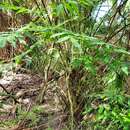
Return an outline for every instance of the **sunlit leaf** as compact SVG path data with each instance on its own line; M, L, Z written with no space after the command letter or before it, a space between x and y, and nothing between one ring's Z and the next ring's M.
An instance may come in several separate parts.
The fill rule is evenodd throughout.
M57 43L65 42L66 41L70 39L70 36L66 36L64 37L63 37L59 39L58 39Z
M66 32L60 32L62 33L57 33L52 35L51 38L54 38L59 36L66 35Z
M125 65L121 67L121 69L124 73L125 74L128 76L129 72L128 70L128 66L125 66Z
M73 46L79 49L80 51L81 53L82 51L82 49L80 43L78 42L79 41L74 38L72 36L70 39L73 44Z
M6 39L8 38L4 37L0 37L0 48L4 48L6 46L7 40Z

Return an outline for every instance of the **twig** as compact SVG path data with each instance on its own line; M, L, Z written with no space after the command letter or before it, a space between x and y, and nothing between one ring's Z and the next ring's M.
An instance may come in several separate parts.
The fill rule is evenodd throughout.
M9 91L1 84L0 83L0 87L6 92L8 96L12 98L15 102L15 103L19 103L14 96L9 93L11 92L7 92Z
M26 120L28 114L31 108L31 103L30 103L27 109L27 112L23 119L24 120L22 120L18 123L18 127L15 129L18 130L24 127L24 124Z
M67 90L69 103L70 107L71 121L71 130L73 130L74 126L74 110L73 109L74 105L72 100L72 96L70 91L69 82L69 75L66 75L66 80Z
M111 39L121 31L126 28L126 27L130 25L130 24L128 24L124 26L114 33L109 36L105 41L106 42L107 42Z

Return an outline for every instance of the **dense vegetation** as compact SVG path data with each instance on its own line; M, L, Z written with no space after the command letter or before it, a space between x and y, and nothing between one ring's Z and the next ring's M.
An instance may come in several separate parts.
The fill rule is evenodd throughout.
M40 75L44 80L44 84L38 95L39 99L30 113L32 113L25 117L33 119L34 124L27 126L30 127L35 126L38 119L35 115L37 111L35 107L39 104L43 103L44 98L49 82L55 82L57 86L53 86L59 95L60 103L63 107L63 111L67 114L66 123L67 121L67 129L76 130L74 129L101 130L130 130L130 91L129 80L130 51L129 53L130 45L130 0L52 0L1 0L0 5L0 30L1 64L5 64L5 62L16 64L13 69L17 69L17 67L24 68L31 71L33 73ZM24 116L24 110L18 110L18 113L23 113L20 115ZM23 118L19 115L15 124ZM61 85L57 85L60 81ZM29 117L29 116L33 116L35 118Z

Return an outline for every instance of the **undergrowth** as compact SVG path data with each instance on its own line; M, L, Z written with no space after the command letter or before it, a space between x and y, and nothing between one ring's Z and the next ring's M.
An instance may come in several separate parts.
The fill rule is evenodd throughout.
M130 23L129 18L129 4L128 0L124 0L118 1L108 0L110 8L106 12L103 17L99 17L101 7L108 1L98 0L81 0L45 1L43 0L35 1L10 1L7 0L0 3L3 12L7 12L9 11L19 24L22 16L30 16L31 19L28 23L28 19L24 17L26 24L16 28L12 25L10 30L8 29L6 33L0 33L0 47L3 48L9 43L13 48L17 48L16 44L17 42L24 47L21 52L17 53L14 52L11 61L21 65L42 76L44 80L43 90L41 90L40 96L43 102L48 85L47 84L53 80L57 82L62 82L60 78L64 78L64 84L58 87L60 93L60 97L63 101L65 106L63 111L68 113L68 119L70 122L70 129L73 130L75 125L80 126L82 122L88 126L89 126L90 130L107 129L115 129L129 130L129 98L125 96L129 88L129 83L127 83L129 76L129 60L130 56L129 49L129 42L130 38L129 33L129 27ZM38 120L34 111L30 111L31 114L28 113L27 119L31 120L34 125ZM21 116L17 116L19 120L27 113L21 110ZM92 116L92 118L87 121L82 114L84 112L88 118ZM98 103L94 107L92 105L93 102Z
M31 106L30 110L26 110L28 109L21 107L23 106L17 106L17 108L15 118L11 119L6 119L8 120L2 121L0 123L0 127L5 127L5 128L9 127L10 128L16 126L20 123L24 121L27 123L26 126L27 127L33 127L39 125L39 121L40 121L42 117L41 117L44 112L44 109L40 106L36 105L32 107ZM6 115L6 112L5 113Z

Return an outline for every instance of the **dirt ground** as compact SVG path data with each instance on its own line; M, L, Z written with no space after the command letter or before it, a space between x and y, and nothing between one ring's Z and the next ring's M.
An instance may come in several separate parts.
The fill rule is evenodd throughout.
M64 108L60 102L60 98L58 96L55 82L53 81L48 84L45 84L44 80L38 75L37 74L33 74L29 72L16 72L11 71L7 72L1 77L0 82L0 130L41 130L45 129L52 130L60 130L65 127L66 123L65 122L67 114L64 113ZM29 128L30 121L27 117L27 114L32 110L34 106L35 106L41 110L44 110L35 115L38 119L38 121L33 125ZM20 107L21 111L18 116L18 111ZM20 115L21 113L22 118L19 119ZM26 113L23 117L22 113ZM15 122L13 126L13 121Z

